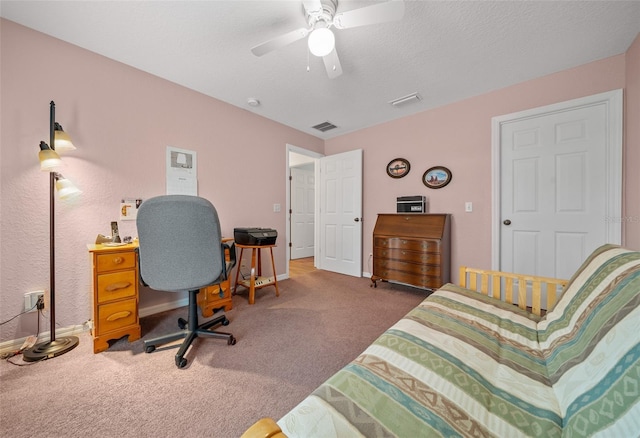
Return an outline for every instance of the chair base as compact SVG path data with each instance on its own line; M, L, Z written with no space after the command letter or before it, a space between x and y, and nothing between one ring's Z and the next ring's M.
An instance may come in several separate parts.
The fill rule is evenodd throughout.
M187 364L187 360L184 356L190 346L197 337L209 337L222 339L226 339L228 345L235 345L236 340L232 334L210 330L214 326L221 325L225 326L229 324L229 320L223 315L214 318L200 325L198 324L197 301L197 296L199 289L189 291L189 316L187 321L179 317L178 324L181 329L181 331L144 341L144 348L146 353L150 353L154 351L157 346L171 342L180 339L184 339L175 357L175 363L178 368L184 368Z

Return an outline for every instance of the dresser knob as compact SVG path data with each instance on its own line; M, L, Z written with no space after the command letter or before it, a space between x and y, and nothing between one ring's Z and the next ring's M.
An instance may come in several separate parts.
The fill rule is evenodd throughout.
M121 257L115 257L113 260L113 261L115 264L119 264L123 262L123 258Z

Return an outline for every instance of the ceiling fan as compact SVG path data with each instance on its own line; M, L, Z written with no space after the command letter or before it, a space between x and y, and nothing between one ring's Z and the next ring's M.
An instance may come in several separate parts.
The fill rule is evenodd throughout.
M322 57L329 78L336 78L342 74L342 69L335 47L335 38L330 28L344 29L399 20L404 16L404 0L394 0L340 13L336 13L338 5L338 0L302 0L303 7L308 26L297 29L255 46L251 50L254 55L261 56L290 44L308 36L308 43L309 49L314 56Z

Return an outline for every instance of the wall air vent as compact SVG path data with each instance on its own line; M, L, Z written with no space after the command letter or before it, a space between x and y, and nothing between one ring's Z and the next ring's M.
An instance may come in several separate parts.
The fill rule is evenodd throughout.
M337 126L328 121L321 123L311 127L315 129L316 129L322 132L324 132L337 128Z
M418 102L418 101L422 100L422 97L416 92L399 98L388 102L388 103L392 105L393 107L398 108L405 106L409 104Z

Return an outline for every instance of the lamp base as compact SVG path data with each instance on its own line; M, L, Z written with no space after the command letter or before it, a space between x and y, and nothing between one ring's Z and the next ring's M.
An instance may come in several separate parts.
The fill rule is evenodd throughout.
M72 336L57 338L56 340L37 344L30 348L23 351L23 361L32 362L59 356L75 348L79 343L78 337Z

